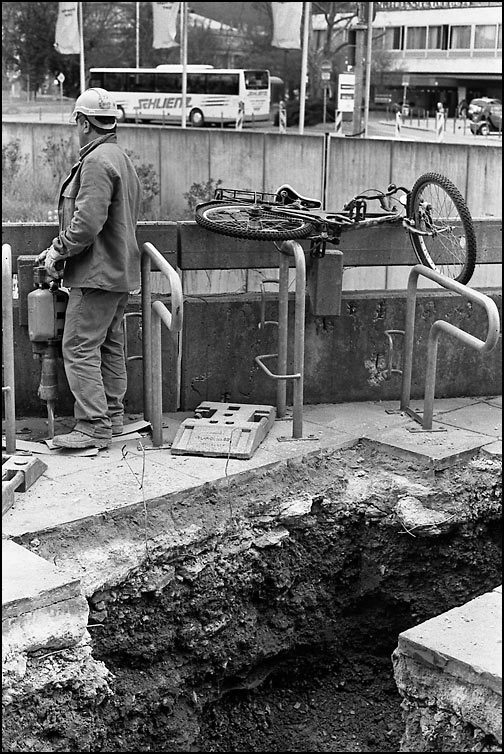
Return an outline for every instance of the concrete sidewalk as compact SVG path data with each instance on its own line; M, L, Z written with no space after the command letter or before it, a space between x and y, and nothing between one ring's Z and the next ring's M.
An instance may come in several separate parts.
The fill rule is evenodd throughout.
M410 457L437 468L448 466L482 449L491 454L502 454L502 396L439 399L434 402L433 432L423 431L418 423L398 410L398 401L307 405L303 407L303 438L296 440L292 438L292 418L277 419L267 437L249 460L244 460L172 454L169 448L182 421L194 413L163 414L163 448L153 448L150 433L141 436L137 433L115 438L111 447L88 456L77 456L66 450L50 450L45 443L40 443L40 457L49 468L25 493L15 493L15 504L3 517L3 536L14 537L36 532L196 487L206 483L268 467L288 458L299 458L323 448L340 447L365 437L378 443L391 454ZM44 419L29 418L17 421L18 439L41 439L47 430ZM56 433L68 431L74 422L69 418L56 421ZM411 407L418 412L422 411L421 403L413 401Z

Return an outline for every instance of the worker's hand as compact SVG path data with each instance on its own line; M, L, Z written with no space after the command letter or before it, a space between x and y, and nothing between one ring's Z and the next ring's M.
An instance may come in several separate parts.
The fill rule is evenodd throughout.
M49 248L48 248L44 250L37 256L36 261L36 265L41 265L45 264L45 259L49 250Z
M59 253L55 250L52 245L42 254L45 254L44 259L44 264L47 274L54 279L58 279L63 276L64 260Z

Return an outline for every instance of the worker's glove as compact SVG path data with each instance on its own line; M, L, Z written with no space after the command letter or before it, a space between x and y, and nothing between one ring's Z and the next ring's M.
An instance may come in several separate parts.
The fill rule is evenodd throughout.
M54 248L52 244L48 249L44 250L37 258L37 264L44 264L47 274L54 279L58 279L63 276L64 260L58 252Z

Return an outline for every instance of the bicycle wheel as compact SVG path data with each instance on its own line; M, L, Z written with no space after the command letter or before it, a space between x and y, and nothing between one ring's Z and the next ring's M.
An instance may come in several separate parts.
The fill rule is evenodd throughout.
M221 201L214 201L196 206L195 214L196 222L208 230L233 237L256 240L289 240L305 238L314 231L313 225L303 218L298 218L271 210L266 207L244 203L225 203Z
M413 219L417 230L426 231L428 235L409 234L416 255L420 263L460 283L467 284L471 278L475 268L477 249L473 222L468 208L460 192L450 180L441 174L427 173L418 178L408 198L408 218Z

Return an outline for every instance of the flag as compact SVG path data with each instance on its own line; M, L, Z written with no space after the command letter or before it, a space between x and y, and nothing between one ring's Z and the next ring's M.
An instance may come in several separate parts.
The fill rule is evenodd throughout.
M152 2L153 18L153 48L171 48L179 45L175 40L177 25L177 18L181 2Z
M61 54L79 54L81 50L78 20L78 2L58 2L58 15L57 19L54 46L57 52Z
M272 46L290 49L301 49L301 37L300 30L303 6L305 4L301 2L272 2L273 26L273 33Z

